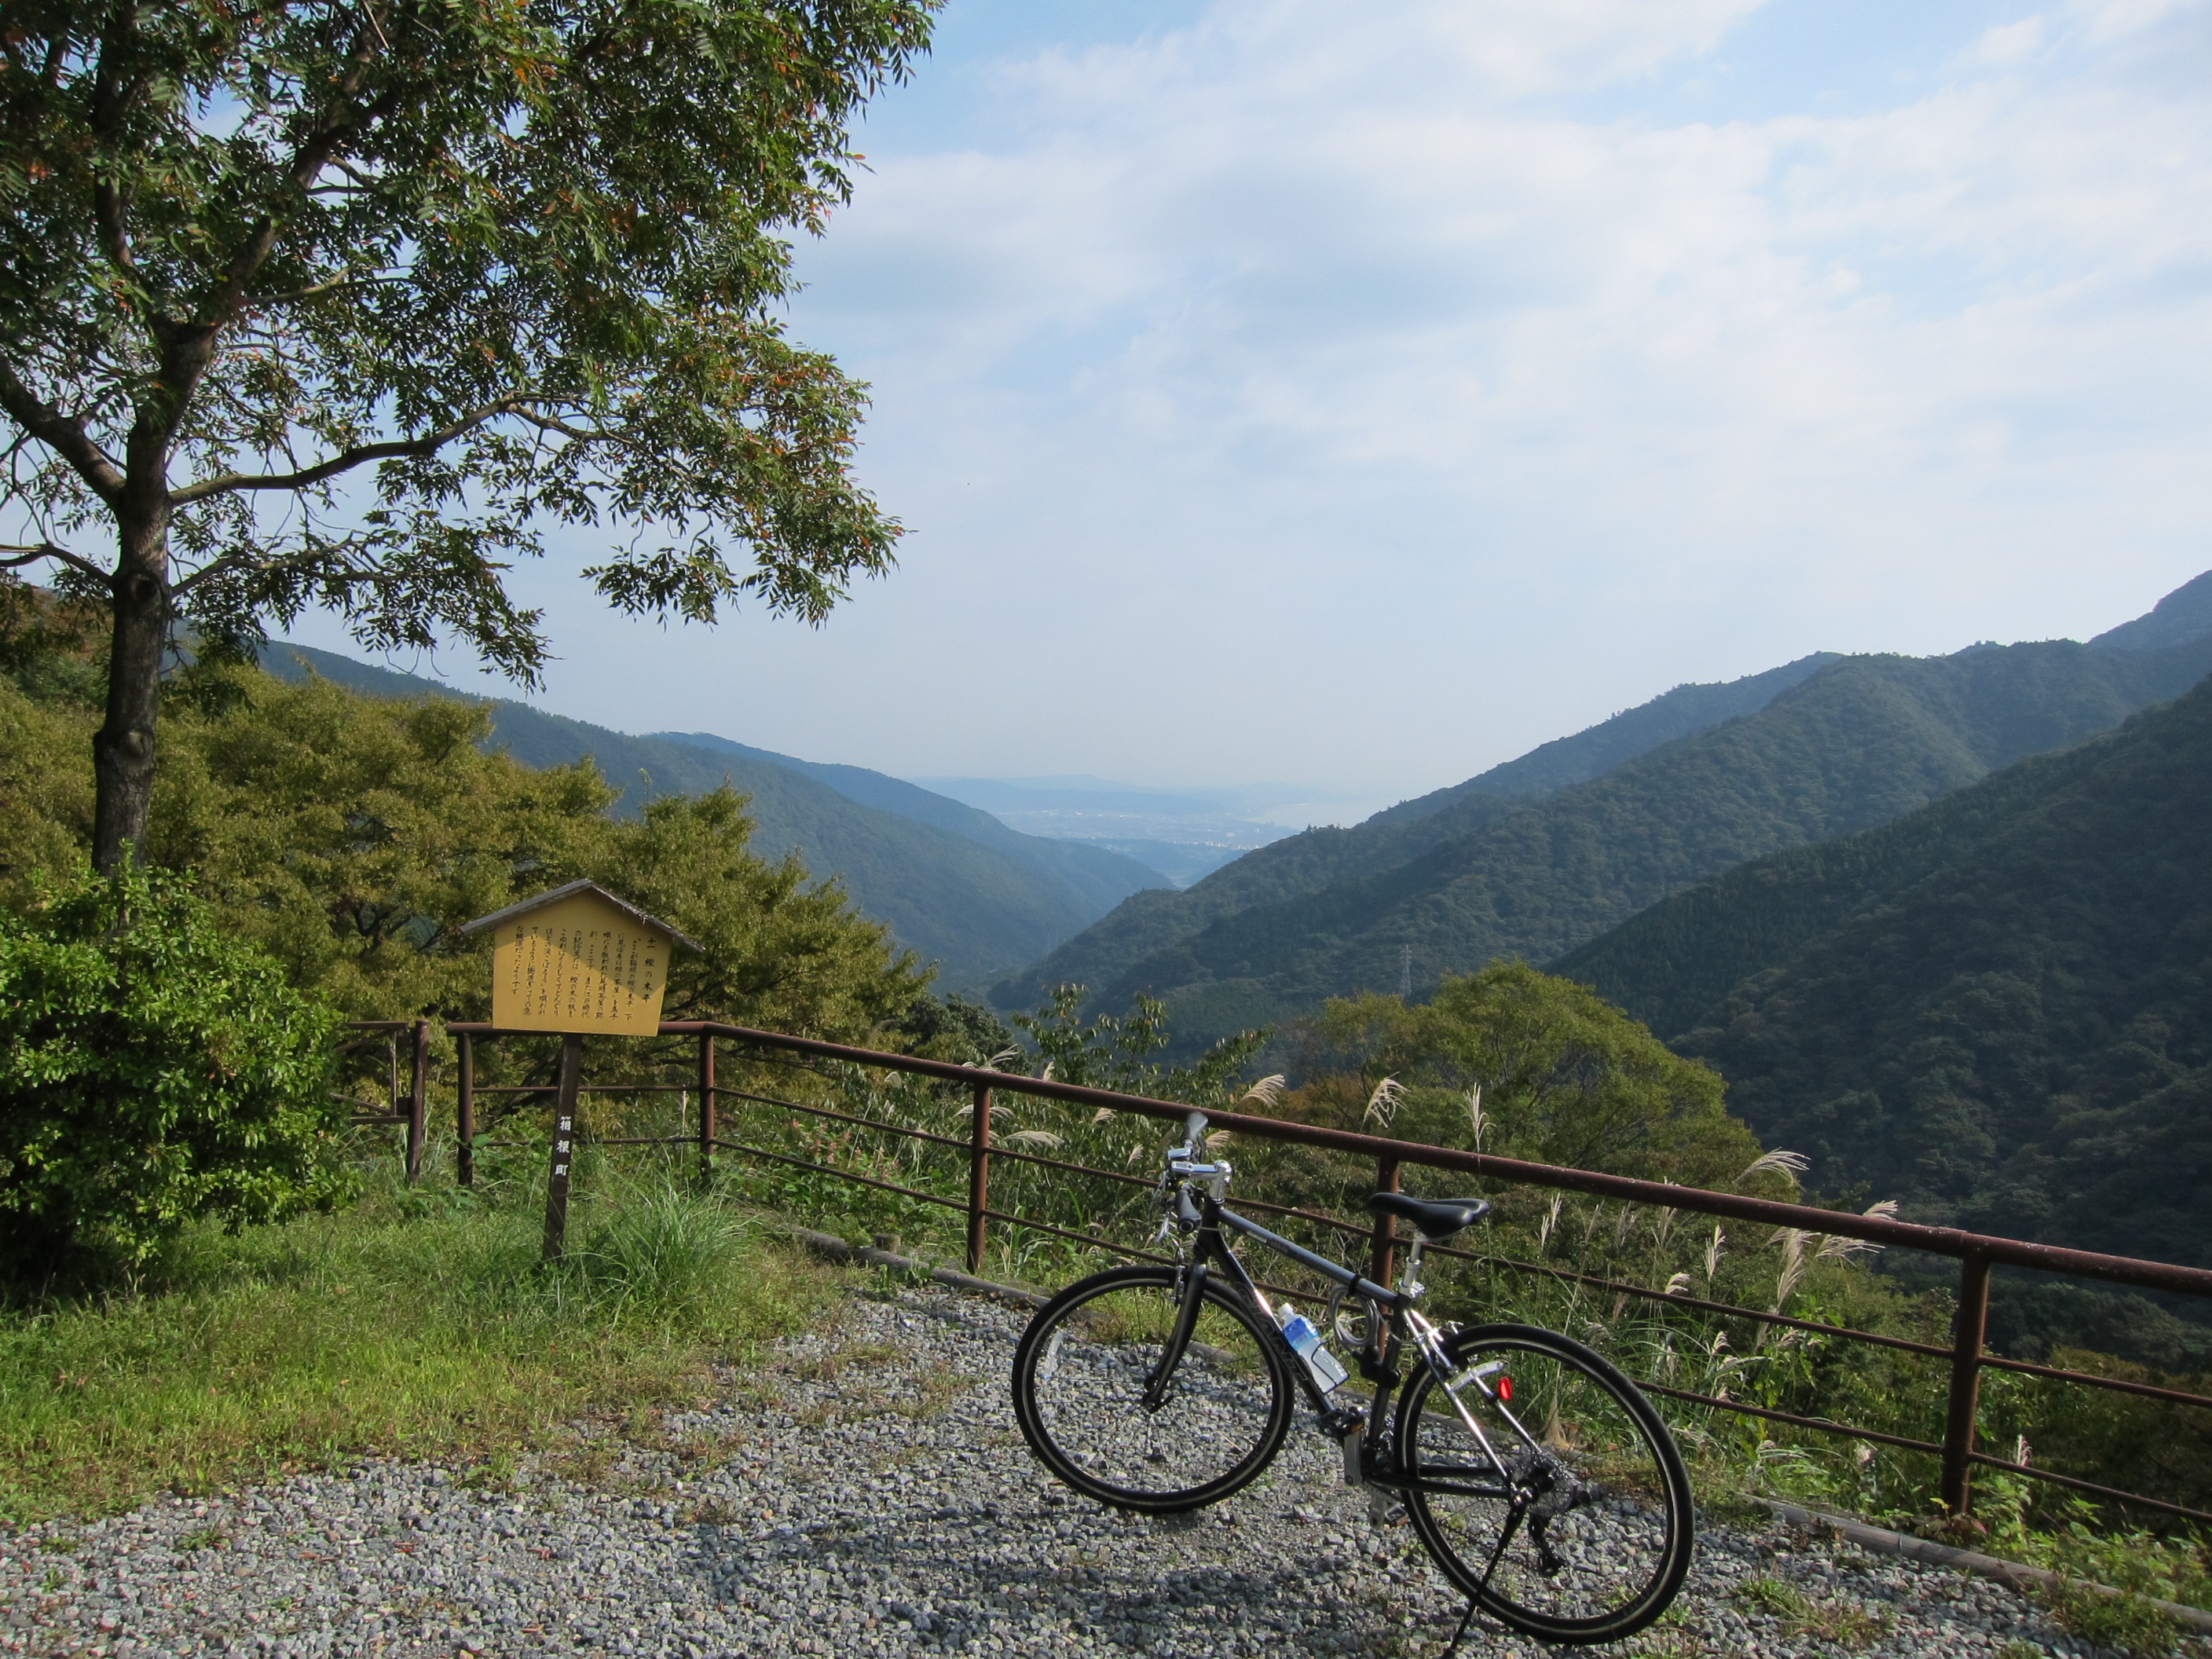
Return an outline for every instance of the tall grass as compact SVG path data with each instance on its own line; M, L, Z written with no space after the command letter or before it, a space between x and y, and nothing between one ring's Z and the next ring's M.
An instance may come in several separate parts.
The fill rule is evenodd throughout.
M505 1458L559 1424L599 1407L672 1404L705 1395L713 1366L820 1314L836 1292L834 1276L718 1203L658 1175L600 1180L577 1207L570 1258L551 1272L538 1265L541 1217L532 1193L518 1184L509 1204L455 1192L376 1191L347 1212L233 1235L192 1232L148 1282L94 1301L21 1304L0 1310L0 1522L114 1510L163 1489L191 1493L378 1453L448 1461Z

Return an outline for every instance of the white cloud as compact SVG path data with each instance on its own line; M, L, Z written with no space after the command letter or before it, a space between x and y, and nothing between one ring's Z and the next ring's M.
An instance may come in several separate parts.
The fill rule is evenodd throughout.
M866 144L876 170L805 266L795 330L877 383L865 470L915 530L902 571L814 635L744 623L716 636L620 634L563 602L563 623L640 670L617 723L714 725L750 742L912 773L1079 770L1164 779L1278 775L1407 790L1440 785L1680 681L1752 672L1814 647L1946 650L1982 636L2094 632L2207 565L2212 414L2202 369L2212 344L2212 103L2204 88L2205 4L2085 0L1958 38L1887 106L1745 112L1692 95L1733 51L1754 0L1410 0L1352 8L1311 0L1220 0L1194 25L1121 46L1039 54L969 77L994 114L984 138Z

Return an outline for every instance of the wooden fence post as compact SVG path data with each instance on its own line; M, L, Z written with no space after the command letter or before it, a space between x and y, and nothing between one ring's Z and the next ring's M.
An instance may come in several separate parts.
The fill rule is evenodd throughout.
M457 1035L458 1060L456 1174L459 1185L473 1186L474 1160L475 1116L472 1034L460 1033Z
M1973 1251L1962 1257L1941 1481L1941 1496L1945 1507L1955 1515L1966 1515L1971 1509L1972 1463L1977 1430L1981 1358L1986 1330L1991 1264L1988 1255Z
M712 1182L714 1144L717 1133L715 1046L712 1034L701 1033L697 1069L699 1106L697 1137L700 1162L700 1178L702 1187Z
M987 1085L975 1086L970 1144L970 1172L967 1249L968 1272L979 1275L983 1267L986 1238L992 1092Z
M580 1084L581 1036L571 1034L563 1036L542 1252L545 1261L558 1260L564 1253L576 1106Z
M413 1024L411 1076L406 1128L405 1179L411 1186L420 1180L427 1126L427 1074L429 1040L429 1021L418 1018Z

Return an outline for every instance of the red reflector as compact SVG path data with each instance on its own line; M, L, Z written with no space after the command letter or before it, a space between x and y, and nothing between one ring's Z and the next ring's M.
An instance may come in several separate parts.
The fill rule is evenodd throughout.
M1501 1401L1510 1402L1513 1394L1513 1386L1510 1376L1500 1374L1496 1380L1496 1389L1497 1396Z

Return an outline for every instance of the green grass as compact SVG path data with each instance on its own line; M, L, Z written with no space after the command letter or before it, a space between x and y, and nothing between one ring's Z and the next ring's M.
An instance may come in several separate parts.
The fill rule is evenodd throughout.
M571 1215L569 1261L550 1273L538 1265L542 1215L519 1182L510 1208L451 1190L374 1194L345 1212L227 1237L211 1231L187 1235L155 1280L128 1295L0 1310L0 1523L115 1511L158 1492L204 1492L304 1468L339 1467L371 1454L501 1467L577 1416L618 1407L626 1413L706 1397L714 1364L829 1312L839 1291L836 1277L727 1207L672 1184L605 1176Z

